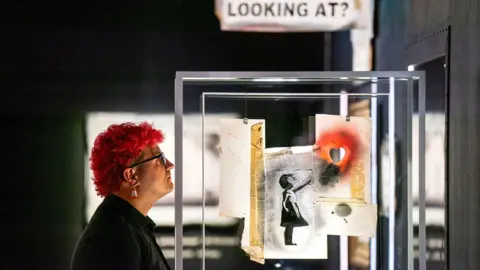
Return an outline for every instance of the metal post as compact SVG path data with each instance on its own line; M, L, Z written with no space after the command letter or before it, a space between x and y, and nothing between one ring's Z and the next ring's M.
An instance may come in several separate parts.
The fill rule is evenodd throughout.
M205 256L206 244L206 239L205 216L205 208L206 204L205 199L205 147L205 95L206 94L202 93L201 101L202 121L202 171L201 169L202 177L202 269L205 270L206 268L206 260Z
M426 263L426 219L425 214L426 204L425 197L426 193L425 182L425 127L426 95L425 76L421 75L419 78L419 101L418 105L419 125L419 270L427 270Z
M344 235L340 235L340 270L348 270L349 268L349 244L348 239L349 237ZM345 116L349 115L348 114L348 101L349 103L347 92L343 90L341 91L340 100L340 115ZM340 158L343 158L344 153L340 153Z
M176 165L175 174L175 196L174 200L175 218L175 270L183 270L183 197L183 79L177 77L175 80L175 167Z
M371 119L372 123L371 152L371 204L378 204L378 180L377 147L377 140L378 142L377 131L378 118L377 97L372 95L371 100ZM370 239L370 270L377 270L377 240L376 235ZM372 94L376 94L378 91L377 79L372 79L371 92Z
M407 254L407 270L414 270L414 256L413 247L414 243L413 230L413 215L412 211L413 207L412 190L412 152L413 154L412 144L413 128L412 130L413 107L413 79L409 79L407 83L407 111L406 115L407 119L407 142L406 146L407 160L407 201L407 243L408 247Z
M390 195L389 202L389 214L388 221L389 219L388 242L388 270L394 270L395 260L395 220L396 187L396 169L395 134L395 78L391 77L389 81L389 86L388 127L389 158L389 185L390 189L389 191Z

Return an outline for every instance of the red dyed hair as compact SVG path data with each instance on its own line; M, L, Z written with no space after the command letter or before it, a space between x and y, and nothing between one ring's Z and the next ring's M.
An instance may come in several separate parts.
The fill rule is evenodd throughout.
M119 190L123 177L124 170L137 159L139 158L143 150L147 147L153 147L164 141L164 135L162 131L156 129L151 125L145 122L138 124L129 122L121 124L115 124L108 127L107 130L99 134L96 138L92 150L90 160L90 167L93 173L93 181L98 195L102 197Z

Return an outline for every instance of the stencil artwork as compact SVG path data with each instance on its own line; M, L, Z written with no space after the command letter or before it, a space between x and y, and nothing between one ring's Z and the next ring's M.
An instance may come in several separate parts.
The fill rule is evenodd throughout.
M322 259L327 258L327 244L326 235L316 235L314 229L314 210L313 203L317 197L313 188L313 154L311 146L282 149L265 149L265 217L266 221L265 234L265 258L270 259L276 258L291 259Z
M249 120L245 123L240 119L222 120L221 137L221 177L220 216L245 218L241 244L242 248L252 260L263 263L265 259L326 259L328 255L327 248L327 235L373 236L376 230L377 206L370 203L370 146L371 126L369 118L355 117L344 117L333 115L316 115L315 129L317 134L315 144L306 146L264 149L263 136L266 128L264 120Z
M316 224L316 230L322 233L333 235L342 235L372 237L376 232L377 210L376 205L371 204L370 187L370 156L371 122L369 118L363 117L349 117L333 115L315 115L316 142L313 148L315 164L313 168L314 188L318 196L315 202L315 219L323 221Z
M365 181L369 178L370 168L370 149L371 127L370 119L362 117L348 117L333 115L316 115L315 129L316 131L316 142L314 146L314 151L320 163L326 163L326 167L321 166L317 166L317 172L319 179L315 187L322 190L322 196L326 197L365 200L370 201L370 181Z
M282 203L281 222L280 226L285 227L284 238L285 245L296 245L293 241L293 231L295 227L302 227L310 225L303 217L300 211L298 204L297 192L301 191L305 186L311 183L311 179L310 176L305 183L302 183L298 186L294 186L299 182L296 178L295 174L282 174L279 180L279 184L284 190L282 194Z
M330 235L341 235L371 237L375 234L377 218L377 206L370 203L370 149L371 127L370 119L362 117L346 117L335 115L316 115L315 124L316 140L314 146L296 147L284 149L266 149L265 161L266 187L266 227L265 258L306 258L317 259L328 255L322 253L326 248L326 239L321 238Z

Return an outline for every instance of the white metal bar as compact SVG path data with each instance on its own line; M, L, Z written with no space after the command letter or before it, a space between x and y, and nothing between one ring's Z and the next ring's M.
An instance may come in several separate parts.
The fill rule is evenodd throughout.
M377 138L378 112L378 102L377 97L371 97L371 120L372 124L371 143L371 173L370 177L371 181L371 200L372 204L378 204L378 179L377 148L377 144L378 136ZM377 270L377 240L376 235L370 239L370 270ZM378 90L378 86L374 78L371 88L371 93L376 94Z
M206 243L205 212L205 208L206 204L205 199L205 123L205 96L203 93L201 99L202 122L202 178L202 269L205 270L206 268L206 252L205 254L206 247Z
M390 195L389 202L389 216L388 247L388 270L394 270L395 256L395 227L396 191L396 165L395 136L395 78L390 78L389 92L388 121L388 132L389 154L389 179L390 181L389 186L390 190L389 191Z
M346 81L360 79L362 78L367 79L374 77L379 79L394 78L404 78L406 79L420 76L424 73L415 71L337 71L323 71L287 72L249 72L239 71L241 72L216 71L208 72L180 71L176 73L176 78L185 81L224 81L240 79L278 78L316 79L342 79Z
M407 160L407 247L408 245L407 254L407 270L414 270L414 256L413 247L414 243L413 230L413 215L412 211L413 207L412 190L412 155L413 151L412 146L412 134L413 130L412 128L413 106L413 80L409 80L407 84L407 111L406 115L407 119Z
M175 270L183 270L183 83L181 79L175 79L175 118L174 122L175 128L175 167L176 165L175 174L175 197L174 199L175 219Z
M426 218L425 214L426 204L425 198L426 194L425 181L425 135L425 126L426 96L425 75L421 75L419 82L419 100L418 104L419 130L419 165L418 163L419 169L419 270L427 270L426 263Z
M374 94L368 93L258 93L228 92L202 92L206 96L218 96L233 97L233 98L240 97L244 98L259 97L264 97L287 98L311 97L337 97L341 96L352 97L360 97L383 96L388 96L388 93L378 93Z
M340 270L349 270L349 249L348 236L342 235L340 237ZM348 99L349 97L346 91L341 91L340 100L340 115L345 116L349 115L348 114L348 107L349 101ZM343 158L344 153L340 153L340 158Z

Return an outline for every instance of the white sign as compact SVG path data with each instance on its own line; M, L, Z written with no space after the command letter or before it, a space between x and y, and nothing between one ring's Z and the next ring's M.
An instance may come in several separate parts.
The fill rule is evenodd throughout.
M357 29L366 27L371 13L369 4L370 0L288 0L216 0L216 13L221 23L222 30L227 31L246 31L269 32L302 32L325 31L335 31L347 29Z

